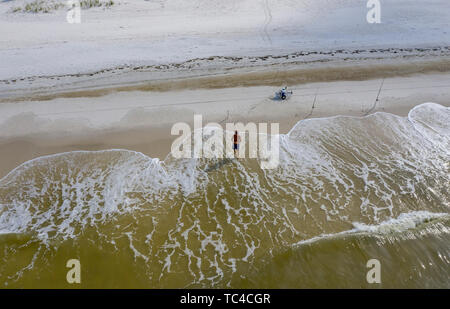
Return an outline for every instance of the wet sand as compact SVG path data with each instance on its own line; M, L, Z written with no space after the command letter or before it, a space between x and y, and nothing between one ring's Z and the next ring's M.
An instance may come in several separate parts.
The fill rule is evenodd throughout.
M194 114L202 114L204 125L209 122L224 124L228 122L279 122L281 133L286 133L301 119L340 115L363 116L377 112L387 112L405 116L412 107L425 102L432 102L450 107L450 73L439 73L415 74L410 76L351 81L320 82L291 85L294 95L289 101L281 102L271 99L277 87L270 86L238 87L219 89L187 89L165 92L143 91L122 91L94 97L77 97L69 98L59 97L43 101L38 98L30 101L0 104L0 178L22 163L40 156L78 150L128 149L141 152L149 156L164 159L170 151L171 143L177 137L170 134L170 129L174 123L182 121L192 125Z
M233 66L229 64L215 69L208 69L202 68L203 63L199 60L199 68L192 68L192 65L176 65L164 67L135 67L121 73L123 69L107 70L85 74L79 74L59 76L40 76L11 81L0 81L0 103L20 102L30 100L43 101L58 98L69 98L100 97L119 92L143 91L148 92L163 92L199 89L219 89L239 87L271 86L276 87L283 85L303 85L312 83L342 81L363 81L371 79L403 77L411 76L415 74L440 73L450 72L450 57L446 53L442 56L431 56L419 53L415 55L390 58L386 55L380 58L338 59L327 58L313 61L290 60L286 59L285 62L253 65L246 63Z

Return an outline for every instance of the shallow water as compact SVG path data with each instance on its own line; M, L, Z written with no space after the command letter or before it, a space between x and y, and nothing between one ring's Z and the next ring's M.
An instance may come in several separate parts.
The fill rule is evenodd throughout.
M66 261L80 259L82 283L76 287L143 287L154 288L209 287L255 288L266 287L450 287L450 213L450 109L436 104L427 103L414 108L406 118L380 112L363 118L341 116L300 121L288 134L280 136L280 164L277 169L263 170L256 159L231 160L215 159L175 159L169 155L163 162L128 150L66 153L34 159L21 165L0 180L0 287L75 287L66 283ZM366 280L366 262L374 258L381 262L382 284L369 285Z

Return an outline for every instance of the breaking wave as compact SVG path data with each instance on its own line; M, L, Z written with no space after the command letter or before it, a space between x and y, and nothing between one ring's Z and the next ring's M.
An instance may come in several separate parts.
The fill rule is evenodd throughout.
M339 235L360 234L378 235L399 242L406 233L412 238L419 237L423 225L438 220L445 227L448 223L450 175L450 109L437 104L427 103L414 107L406 118L380 112L363 118L342 116L303 120L297 123L288 134L280 135L280 163L277 169L262 170L256 159L235 160L227 159L175 159L170 155L163 161L150 158L141 153L126 150L80 151L41 157L22 164L0 180L0 285L23 287L34 278L48 281L44 286L58 284L53 277L60 276L60 286L65 284L65 260L78 257L89 270L86 287L246 287L251 277L271 264L277 256L300 245ZM447 235L449 229L439 228L430 234ZM442 267L448 271L448 261L444 260Z

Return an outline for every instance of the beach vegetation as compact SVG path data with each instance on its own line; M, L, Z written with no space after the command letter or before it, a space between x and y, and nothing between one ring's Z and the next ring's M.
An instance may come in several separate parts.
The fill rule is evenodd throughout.
M67 7L67 1L43 0L34 0L26 3L21 6L13 7L12 10L13 13L49 13ZM79 0L78 2L81 9L87 9L97 7L101 7L108 8L114 5L116 3L112 0Z

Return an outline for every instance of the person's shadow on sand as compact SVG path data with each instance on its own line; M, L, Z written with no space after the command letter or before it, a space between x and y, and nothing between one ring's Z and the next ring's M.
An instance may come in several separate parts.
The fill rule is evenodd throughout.
M205 172L211 172L219 169L223 166L229 164L233 162L233 160L229 158L224 158L226 159L221 160L218 162L210 166L208 166L205 168Z

